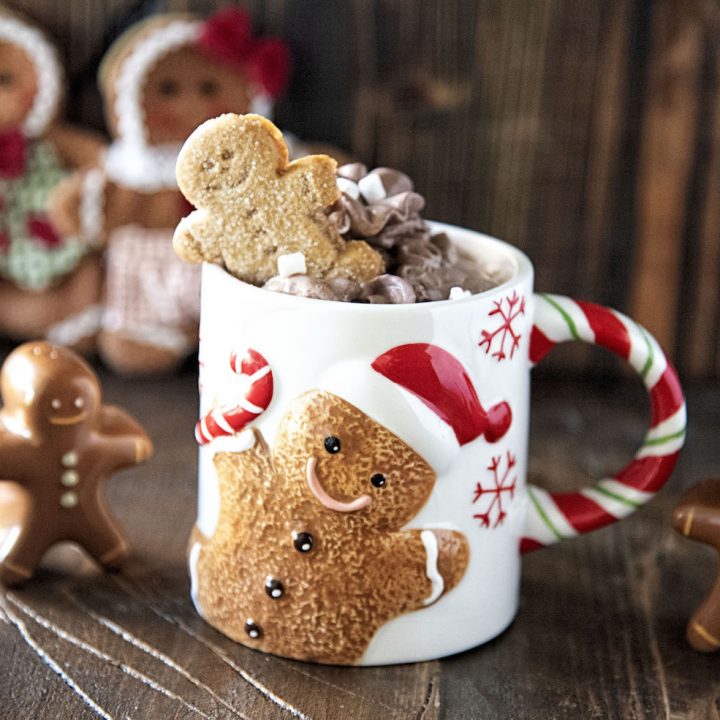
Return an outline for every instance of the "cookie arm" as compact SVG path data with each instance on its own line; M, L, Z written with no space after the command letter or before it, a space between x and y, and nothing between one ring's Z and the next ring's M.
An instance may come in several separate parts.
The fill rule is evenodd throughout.
M314 155L305 157L291 163L285 173L285 180L291 184L293 194L297 197L302 198L308 207L330 207L340 196L340 191L337 185L336 176L337 164L335 160L325 155Z
M203 261L222 264L222 257L221 242L224 234L212 226L208 212L202 209L194 211L189 215L181 220L176 229L173 236L173 246L176 253L180 258L188 262L199 263Z

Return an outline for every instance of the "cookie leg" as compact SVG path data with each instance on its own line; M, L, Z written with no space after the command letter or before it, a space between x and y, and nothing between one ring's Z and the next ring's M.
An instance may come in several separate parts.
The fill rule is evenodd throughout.
M118 524L103 501L99 500L96 504L89 507L84 507L84 516L86 520L84 526L76 528L73 537L86 551L93 558L104 568L110 570L119 569L129 555L130 548L125 536Z
M19 530L12 529L8 531L9 535L5 538L5 542L12 542L11 546L0 562L0 582L6 586L16 585L31 578L44 554L56 539L44 536L44 529L39 527L17 526ZM17 533L17 537L13 542L11 533Z

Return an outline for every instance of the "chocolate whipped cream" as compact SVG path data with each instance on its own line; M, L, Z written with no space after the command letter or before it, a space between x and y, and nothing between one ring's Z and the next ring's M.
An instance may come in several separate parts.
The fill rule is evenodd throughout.
M360 162L339 167L337 173L341 197L330 210L329 217L345 240L364 240L379 252L385 261L385 273L362 285L347 281L315 279L305 275L279 276L272 278L264 285L265 289L321 299L358 302L403 304L448 299L452 288L461 288L476 294L497 285L506 279L506 273L498 268L483 267L474 259L453 246L445 234L433 234L421 215L425 202L423 196L415 192L411 178L398 170L382 167L370 171Z

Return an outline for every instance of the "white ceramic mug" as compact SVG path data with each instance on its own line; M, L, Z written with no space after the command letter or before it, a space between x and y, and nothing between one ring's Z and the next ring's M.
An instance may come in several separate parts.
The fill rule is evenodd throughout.
M422 661L463 651L492 639L509 625L517 611L521 552L567 539L625 517L647 501L667 481L685 437L685 405L677 379L656 341L636 323L618 312L559 296L533 295L533 268L528 258L514 247L472 231L434 223L433 230L446 232L467 253L510 268L510 279L491 290L462 299L409 305L370 305L322 301L269 292L238 281L213 264L203 266L200 368L201 418L196 432L201 443L198 521L189 552L194 601L200 613L222 631L251 647L302 659L365 665ZM296 545L305 510L334 523L334 530L357 523L385 502L387 487L374 487L382 467L373 467L365 489L355 499L339 492L322 468L341 460L307 415L287 413L308 390L331 393L398 438L431 467L436 479L418 511L391 531L411 534L423 550L424 581L409 591L416 608L382 620L362 647L334 655L331 625L354 612L359 595L337 601L342 608L313 603L313 571L328 563L339 578L350 572L341 557L323 558L322 536L308 553ZM572 493L552 493L526 484L530 370L556 343L577 339L608 348L627 360L641 376L652 400L652 425L634 460L614 477ZM230 563L199 571L204 546L218 531L218 517L233 518L233 507L222 508L215 458L218 454L252 452L249 427L259 431L272 451L283 422L308 423L305 432L319 435L306 471L285 479L303 499L290 524L273 537L278 546L262 562L282 564L286 577L274 578L268 567L267 583L280 583L274 592L256 580L234 579ZM249 487L238 492L259 494L251 532L261 542L276 525L277 483L269 480L263 490ZM217 612L209 610L210 586L222 581L229 596L243 594L252 599L252 617L237 596L232 612L245 622L230 629ZM299 616L307 650L272 636L284 604L306 604ZM450 589L440 528L465 538L466 559L460 561ZM340 588L366 581L370 597L379 590L372 583L385 582L369 571L340 583ZM348 565L365 562L348 540ZM411 487L413 470L387 481ZM312 650L313 639L323 637L326 651ZM239 546L232 550L237 558L256 549ZM294 577L294 567L302 580L302 597ZM402 503L402 491L387 502ZM298 625L283 625L290 635ZM366 534L386 532L379 526Z

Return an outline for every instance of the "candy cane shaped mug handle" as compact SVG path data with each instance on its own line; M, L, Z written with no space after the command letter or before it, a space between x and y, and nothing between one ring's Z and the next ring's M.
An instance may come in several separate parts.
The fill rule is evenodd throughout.
M604 479L576 492L551 492L532 485L527 486L530 502L521 551L528 552L603 527L626 517L641 507L665 484L675 465L685 438L686 424L686 406L678 378L657 342L645 329L623 314L596 304L573 300L562 295L535 295L534 323L530 341L530 360L533 365L543 359L556 344L573 340L581 341L607 348L628 362L641 377L651 399L651 424L642 445L631 462L613 477Z

